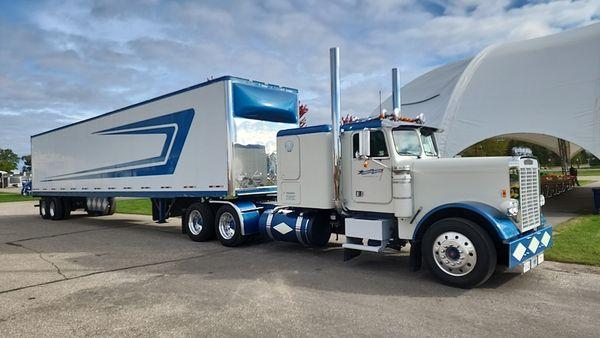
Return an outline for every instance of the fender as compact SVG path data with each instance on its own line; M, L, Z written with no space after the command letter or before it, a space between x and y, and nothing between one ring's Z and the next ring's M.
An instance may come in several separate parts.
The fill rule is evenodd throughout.
M457 212L467 212L471 214L475 214L486 220L485 224L480 224L484 227L492 234L496 234L496 239L503 243L507 243L511 239L521 234L517 226L511 219L496 208L484 203L471 201L465 201L446 204L437 207L428 212L418 223L413 234L413 241L420 241L423 234L426 229L426 225L430 225L430 220L435 219L437 215L443 214L448 212L452 213Z
M241 235L249 235L254 234L259 232L259 227L260 211L262 208L255 205L253 202L240 200L240 201L212 200L208 203L215 204L227 204L231 206L236 212L240 220L241 226Z

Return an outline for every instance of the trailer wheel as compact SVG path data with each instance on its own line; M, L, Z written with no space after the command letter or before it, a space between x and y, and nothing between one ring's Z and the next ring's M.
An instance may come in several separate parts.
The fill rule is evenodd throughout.
M50 199L48 206L48 214L51 220L60 220L64 218L64 207L63 202L60 198L54 197Z
M217 237L224 246L233 247L241 245L245 242L246 238L241 232L241 222L235 209L229 205L223 205L218 210L216 217L215 231Z
M435 222L426 232L423 237L422 254L434 275L445 284L463 288L471 288L482 284L489 279L495 270L497 259L496 249L490 236L481 227L469 220L461 218L447 218Z
M113 215L116 211L116 209L117 203L115 198L109 198L108 201L109 201L109 205L107 210L108 210L106 215Z
M43 220L44 219L50 219L48 208L48 202L49 202L47 198L41 198L39 202L39 213Z
M188 207L184 216L182 219L182 225L185 229L190 239L194 241L207 241L214 238L214 217L212 209L207 205L203 203L194 203Z

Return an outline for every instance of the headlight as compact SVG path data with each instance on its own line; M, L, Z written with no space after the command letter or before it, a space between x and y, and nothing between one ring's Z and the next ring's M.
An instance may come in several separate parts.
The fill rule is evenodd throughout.
M545 205L545 199L544 195L540 195L539 197L539 201L540 207Z
M511 198L503 203L503 206L505 210L507 215L512 217L516 216L519 212L519 201L516 199Z

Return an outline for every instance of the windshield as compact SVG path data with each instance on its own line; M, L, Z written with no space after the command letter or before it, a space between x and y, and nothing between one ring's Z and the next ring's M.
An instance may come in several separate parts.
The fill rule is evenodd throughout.
M419 139L419 135L417 131L413 129L400 129L393 131L393 137L396 150L399 155L412 156L421 156L421 144Z
M437 156L436 146L433 134L435 134L431 131L421 129L421 139L423 147L424 152L426 156Z

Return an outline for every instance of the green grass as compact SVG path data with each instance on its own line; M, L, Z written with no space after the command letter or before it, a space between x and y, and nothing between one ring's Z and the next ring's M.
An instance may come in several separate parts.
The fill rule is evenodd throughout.
M600 245L598 245L600 238L600 215L589 215L575 218L560 225L554 231L554 246L545 252L545 258L549 260L571 263L576 263L589 265L600 266Z
M130 214L152 215L152 207L150 199L122 199L124 200L119 199L117 202L117 206L116 213Z
M15 193L0 192L0 203L5 202L13 202L30 201L35 200L35 198L28 196L23 196L19 194Z
M578 180L581 186L584 186L589 184L593 182L595 182L595 180Z

